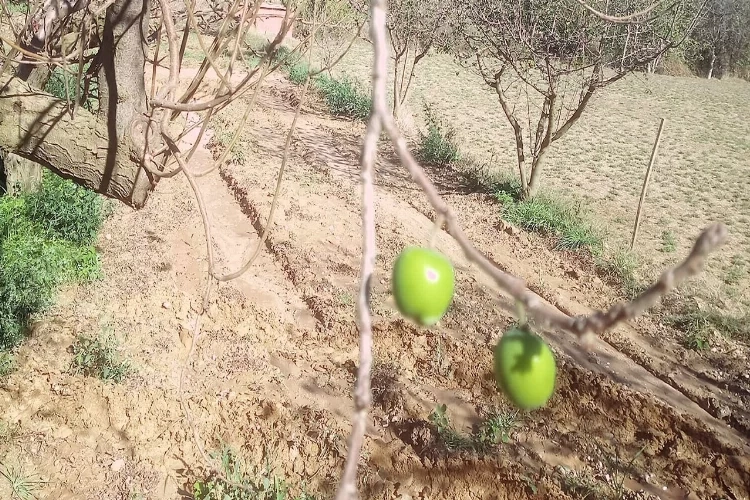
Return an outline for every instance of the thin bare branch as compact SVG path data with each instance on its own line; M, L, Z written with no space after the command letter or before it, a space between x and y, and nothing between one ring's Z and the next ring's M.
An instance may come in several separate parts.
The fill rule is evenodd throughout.
M601 19L608 22L618 24L633 24L645 21L642 18L650 13L660 5L664 0L658 0L648 7L640 11L623 16L614 16L598 11L587 3L586 0L573 0Z

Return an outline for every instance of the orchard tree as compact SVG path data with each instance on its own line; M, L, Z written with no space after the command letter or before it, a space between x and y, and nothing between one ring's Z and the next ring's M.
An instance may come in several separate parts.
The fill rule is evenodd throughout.
M688 57L692 60L699 72L709 79L717 75L721 76L725 72L738 70L750 66L750 3L746 0L708 0L705 11L691 37L692 44L690 48Z
M638 2L630 0L628 8L642 15L623 18L616 12L598 16L594 7L573 0L465 0L462 30L469 49L458 54L460 58L474 67L496 94L501 108L514 133L517 163L523 197L532 197L538 191L544 169L545 158L552 144L562 138L581 117L595 93L636 70L644 68L683 41L695 16L686 6L687 0L665 3L657 3L639 10Z

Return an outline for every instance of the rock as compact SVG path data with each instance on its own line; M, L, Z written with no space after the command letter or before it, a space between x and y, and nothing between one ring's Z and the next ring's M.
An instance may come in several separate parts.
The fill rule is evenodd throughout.
M115 472L118 472L124 468L125 464L125 463L124 459L116 459L111 465L111 470Z
M170 302L168 301L166 301L162 303L162 308L166 309L168 310L172 308L172 306Z

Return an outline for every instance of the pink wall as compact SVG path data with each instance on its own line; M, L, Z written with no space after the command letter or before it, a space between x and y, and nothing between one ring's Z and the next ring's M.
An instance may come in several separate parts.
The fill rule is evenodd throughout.
M258 16L255 22L254 27L261 33L262 33L274 36L280 31L286 11L285 7L281 5L271 4L262 4L259 11ZM293 36L293 28L290 28L286 38Z

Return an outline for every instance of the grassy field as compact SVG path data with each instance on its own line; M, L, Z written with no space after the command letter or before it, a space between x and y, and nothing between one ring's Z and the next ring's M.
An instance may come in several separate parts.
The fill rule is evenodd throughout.
M667 120L655 168L649 188L636 250L640 265L638 273L641 279L651 279L665 266L675 262L686 254L699 231L712 221L723 221L730 229L730 242L709 264L710 272L697 283L707 298L717 299L730 309L743 304L748 298L750 259L750 196L747 179L750 172L750 124L746 115L750 84L736 79L722 81L640 74L631 76L597 94L581 120L550 151L543 188L586 201L598 226L605 232L610 252L628 246L644 174L660 118ZM476 74L459 66L447 55L431 55L418 67L408 106L416 125L424 126L423 104L428 102L440 116L456 128L463 152L482 162L493 160L492 168L501 173L516 174L515 152L512 134L494 94ZM371 51L369 44L363 42L356 45L333 72L369 82Z

